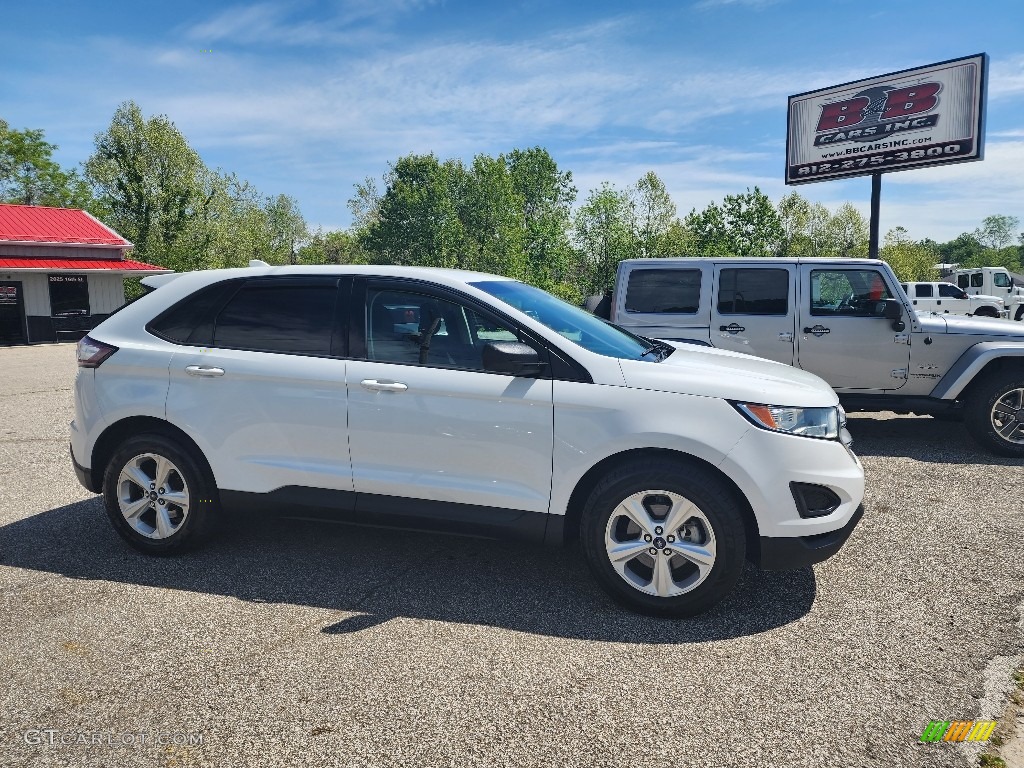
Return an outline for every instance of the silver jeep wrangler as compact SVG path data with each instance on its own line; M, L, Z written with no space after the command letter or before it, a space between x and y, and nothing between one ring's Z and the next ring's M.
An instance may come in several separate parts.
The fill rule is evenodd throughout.
M591 297L588 309L643 337L719 347L780 361L812 372L830 382L847 410L927 414L942 418L961 418L975 439L996 454L1024 458L1024 327L1011 321L916 312L891 268L884 261L863 259L729 258L626 259L619 264L614 291L603 297Z

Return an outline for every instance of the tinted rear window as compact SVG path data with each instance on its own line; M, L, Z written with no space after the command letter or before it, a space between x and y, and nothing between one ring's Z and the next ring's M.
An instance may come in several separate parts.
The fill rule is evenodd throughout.
M335 324L335 308L338 291L336 281L318 284L296 284L281 280L249 281L234 295L216 318L213 346L249 350L321 355L330 355L332 336Z
M718 310L720 314L765 315L784 315L788 314L789 272L785 269L747 268L730 268L721 270L719 278Z
M230 280L216 283L201 289L183 299L155 318L146 328L152 333L173 342L206 347L212 343L214 313L223 303L241 284L241 280Z
M696 269L638 269L630 272L626 296L626 311L642 313L696 314L699 307L702 270Z

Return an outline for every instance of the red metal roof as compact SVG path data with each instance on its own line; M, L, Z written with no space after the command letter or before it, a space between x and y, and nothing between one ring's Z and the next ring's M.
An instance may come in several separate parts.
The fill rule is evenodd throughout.
M16 270L32 269L37 270L62 270L85 271L106 270L168 272L173 271L162 267L135 261L119 259L90 260L84 259L51 259L29 258L0 258L0 271L5 269Z
M83 210L9 204L0 204L0 242L72 244L105 247L127 248L133 245Z

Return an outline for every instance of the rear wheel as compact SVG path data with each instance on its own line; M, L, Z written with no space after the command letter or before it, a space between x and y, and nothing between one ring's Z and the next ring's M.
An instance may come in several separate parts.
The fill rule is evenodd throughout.
M186 448L173 439L160 434L144 434L126 440L114 453L105 471L103 489L106 512L115 529L133 548L148 554L172 554L180 552L199 542L210 529L216 506L217 490L206 466Z
M995 375L992 379L978 384L969 395L964 412L965 425L978 442L996 454L1014 457L1024 457L1024 370L1012 370Z
M679 617L692 616L713 606L732 590L742 570L745 552L745 534L739 505L724 482L703 467L664 459L626 464L607 476L592 492L584 508L581 537L588 564L601 587L618 602L635 611L658 616Z

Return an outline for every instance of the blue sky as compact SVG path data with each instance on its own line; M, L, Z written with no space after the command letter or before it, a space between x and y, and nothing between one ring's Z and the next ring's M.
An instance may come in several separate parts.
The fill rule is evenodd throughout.
M538 145L548 149L561 168L572 171L580 201L604 180L624 188L652 169L664 180L681 214L758 184L774 201L793 189L832 208L847 200L868 213L869 178L785 187L783 180L787 96L795 93L981 52L991 55L985 161L884 175L881 230L902 224L912 237L945 240L975 228L990 213L1024 216L1024 6L1017 0L871 2L867 0L690 0L646 3L437 0L362 0L229 3L43 2L8 4L0 34L0 116L15 128L43 128L65 166L85 161L119 103L134 99L147 115L166 113L210 166L235 172L265 193L294 195L311 226L345 228L354 184L369 176L380 179L390 161L412 152L464 158Z

